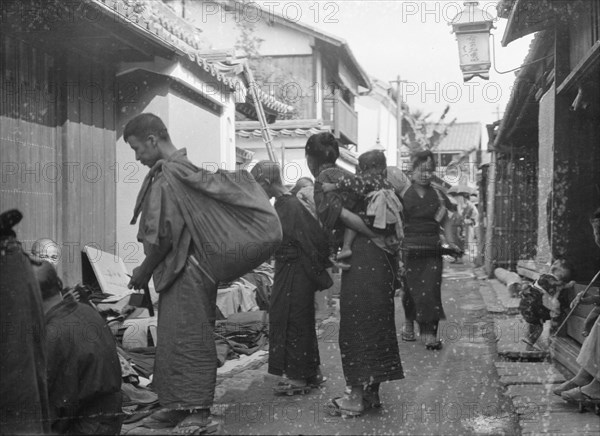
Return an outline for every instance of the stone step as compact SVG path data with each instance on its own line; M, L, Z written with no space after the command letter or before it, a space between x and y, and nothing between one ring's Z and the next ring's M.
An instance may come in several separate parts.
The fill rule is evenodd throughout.
M498 301L503 305L506 310L506 314L510 315L519 314L519 308L520 298L515 298L511 297L509 292L506 286L499 281L495 279L491 279L487 281L491 287L496 294Z
M496 362L495 365L497 369L501 384L505 386L516 385L538 385L557 384L565 381L564 377L555 367L550 364L546 363L500 362Z
M526 351L527 345L522 341L526 337L527 327L527 323L519 316L496 316L494 319L494 330L498 340L496 349L499 355L512 360L546 360L549 356L549 346L548 342L549 332L549 325L546 325L542 334L536 345L540 351Z
M506 394L512 401L519 418L523 435L536 434L559 434L594 435L600 434L600 424L598 418L593 412L579 413L576 405L567 402L552 393L555 384L540 384L538 385L512 385L507 387Z

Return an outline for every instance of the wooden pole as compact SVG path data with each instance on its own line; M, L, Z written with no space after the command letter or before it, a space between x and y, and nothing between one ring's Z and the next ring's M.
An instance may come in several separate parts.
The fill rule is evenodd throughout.
M249 67L245 64L244 69L249 85L249 89L253 99L259 122L260 123L262 136L266 146L268 155L270 161L278 162L276 155L274 152L272 144L272 140L263 107L259 97L258 88L253 76L252 72Z
M402 129L402 123L403 117L402 106L401 83L407 80L402 81L399 74L396 81L391 81L390 83L397 83L397 91L396 100L397 108L396 112L397 126L397 166L403 170L406 168L401 168L401 148L403 144L402 139L403 132Z
M488 193L487 204L487 219L485 245L485 269L489 278L493 278L494 269L493 260L493 235L494 229L495 201L496 169L496 163L497 159L496 152L493 148L491 151L491 159L487 176L487 182L488 184L487 189Z

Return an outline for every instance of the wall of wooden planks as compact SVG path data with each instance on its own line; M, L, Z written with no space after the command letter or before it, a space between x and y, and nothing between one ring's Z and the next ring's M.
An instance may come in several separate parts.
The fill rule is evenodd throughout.
M73 284L81 280L80 250L83 246L90 243L104 251L114 251L116 214L115 210L116 190L114 165L115 159L115 127L114 74L109 67L96 63L90 58L70 52L56 53L45 52L2 33L1 75L4 88L0 104L0 154L2 165L2 178L0 188L1 209L19 208L25 217L18 229L18 234L26 250L30 250L32 242L41 237L50 237L62 245L62 255L59 271L65 284Z
M59 161L61 156L60 135L58 130L56 78L53 73L56 60L51 55L41 52L26 44L1 34L1 61L0 74L2 86L2 95L0 99L0 160L2 165L0 191L0 209L5 210L17 207L25 215L17 230L20 239L26 249L30 249L33 242L40 237L58 238L59 234L56 218L58 213L57 202L61 196L56 182L61 178Z

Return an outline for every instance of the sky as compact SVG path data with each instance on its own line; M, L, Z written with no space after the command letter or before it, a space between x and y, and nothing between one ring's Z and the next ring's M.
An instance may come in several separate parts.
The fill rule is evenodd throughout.
M432 119L437 120L448 103L451 107L446 119L458 118L456 122L479 121L483 124L491 123L501 117L508 101L515 78L515 71L499 75L495 70L503 72L520 66L528 52L531 36L523 37L503 49L500 44L507 20L496 18L496 1L480 1L479 7L494 17L494 39L490 39L490 47L495 47L495 59L493 58L489 81L475 78L465 84L459 67L458 48L455 36L447 23L463 8L463 1L417 1L379 0L295 1L282 0L269 2L274 9L290 19L301 21L318 29L346 40L359 63L367 74L384 81L396 80L398 75L409 82L403 84L404 98L412 110L417 108L433 114Z

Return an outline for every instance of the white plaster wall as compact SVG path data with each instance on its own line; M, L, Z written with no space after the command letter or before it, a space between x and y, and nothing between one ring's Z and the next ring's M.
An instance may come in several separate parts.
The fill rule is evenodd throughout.
M186 148L190 161L199 167L220 168L225 165L222 154L221 139L221 121L218 115L213 114L202 107L197 106L175 93L170 93L168 97L169 113L169 121L168 128L174 145L178 148Z
M397 130L396 116L378 100L370 96L360 96L356 101L355 108L358 114L358 153L360 154L375 148L376 141L379 133L380 145L385 151L388 166L397 166Z
M285 138L277 137L273 139L273 149L279 163L284 162L282 173L285 184L295 184L298 179L302 177L312 177L306 162L304 149L307 139L306 137L287 137ZM246 167L249 169L257 162L261 160L267 160L269 159L266 147L261 138L241 138L236 138L237 146L254 152L253 161ZM282 144L285 144L286 148L282 157Z
M236 13L232 11L226 11L219 5L212 2L199 0L186 2L186 19L202 30L204 37L210 41L213 50L227 50L234 47L240 33L238 24L242 19L255 24L255 35L263 40L260 51L263 56L286 55L299 55L312 54L311 37L303 33L278 24L269 23L267 11L259 16L250 12L250 8ZM294 18L294 11L290 9L286 12L290 18Z

